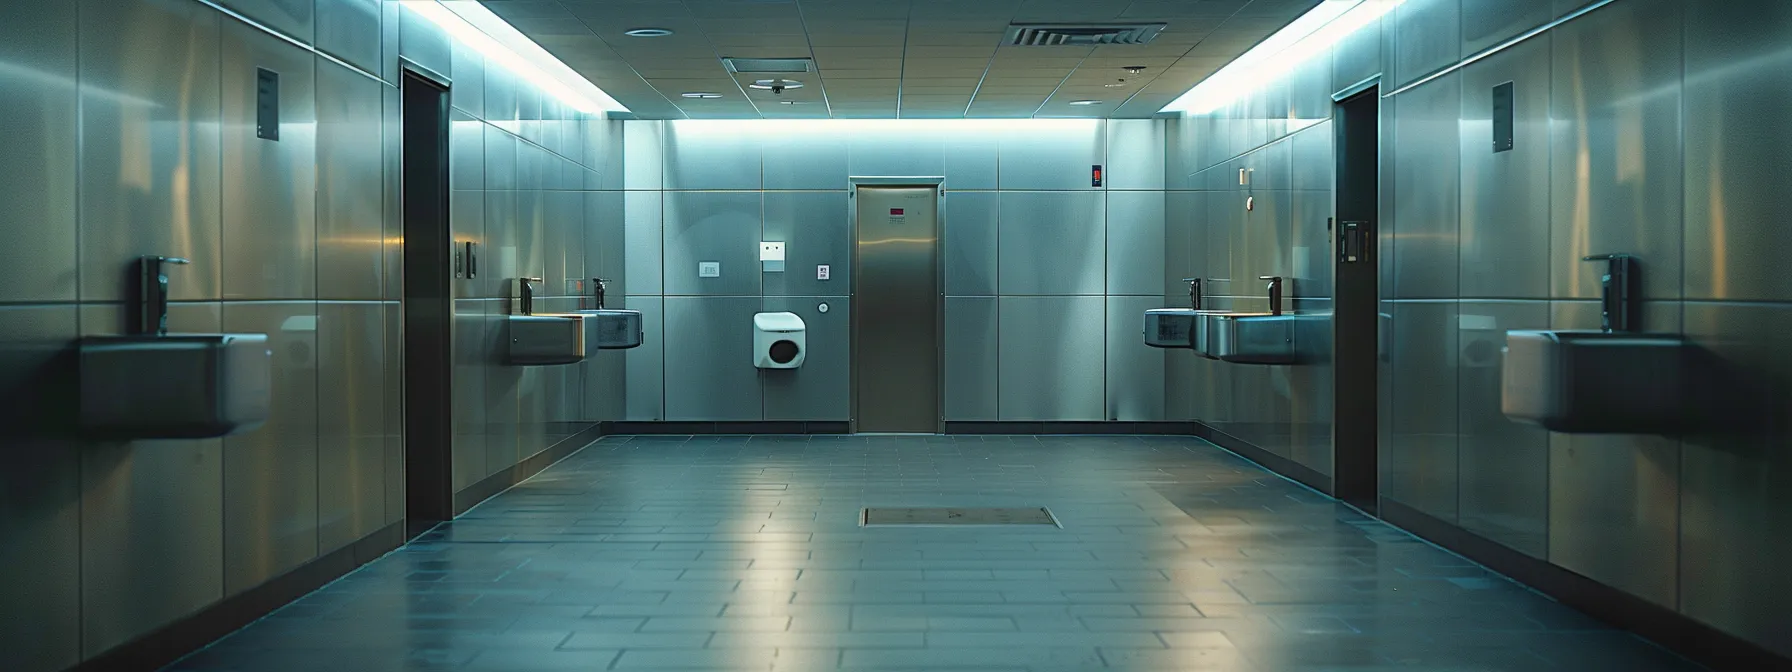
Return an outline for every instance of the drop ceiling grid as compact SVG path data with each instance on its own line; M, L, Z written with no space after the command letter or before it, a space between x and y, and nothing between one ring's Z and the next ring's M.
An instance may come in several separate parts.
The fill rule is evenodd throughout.
M485 5L644 118L1081 116L1144 118L1315 4L1320 0L482 0ZM1086 47L1002 47L1005 31L1012 22L1159 22L1168 24L1151 44ZM791 77L807 85L778 96L748 88L752 80L774 76L730 73L721 61L721 57L810 57L817 71ZM646 26L670 28L675 35L661 38L631 38L623 31ZM681 98L686 91L709 91L724 96L710 101ZM1080 98L1104 101L1102 105L1079 107L1067 105ZM1147 67L1141 75L1123 71L1128 64Z

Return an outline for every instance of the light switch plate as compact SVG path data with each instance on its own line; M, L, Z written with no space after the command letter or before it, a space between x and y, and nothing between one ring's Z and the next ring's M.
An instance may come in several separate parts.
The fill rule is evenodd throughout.
M721 274L720 267L720 262L714 261L703 261L698 264L698 273L700 278L719 278Z
M778 261L780 262L785 260L785 243L781 242L760 242L760 260L765 262Z

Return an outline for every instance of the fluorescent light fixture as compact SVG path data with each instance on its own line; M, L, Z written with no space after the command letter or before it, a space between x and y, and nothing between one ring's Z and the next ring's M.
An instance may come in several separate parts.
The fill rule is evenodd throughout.
M694 99L718 99L723 97L721 93L707 92L685 92L680 94L683 98Z
M1084 99L1082 100L1074 100L1069 102L1068 105L1077 106L1088 106L1101 105L1105 101L1090 99Z
M1202 81L1159 111L1202 114L1214 111L1246 95L1256 87L1284 76L1297 65L1327 50L1345 37L1370 24L1402 4L1406 0L1325 0L1318 5Z
M489 63L496 63L575 109L587 113L628 111L625 107L478 2L471 0L402 0L402 5L440 27L453 38L466 44L482 54Z

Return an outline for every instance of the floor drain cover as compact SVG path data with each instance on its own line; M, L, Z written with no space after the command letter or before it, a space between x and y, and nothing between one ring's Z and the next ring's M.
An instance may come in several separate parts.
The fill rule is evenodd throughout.
M1048 509L1041 507L1029 508L866 508L861 513L861 524L865 526L969 526L992 525L1043 525L1058 526L1058 522Z

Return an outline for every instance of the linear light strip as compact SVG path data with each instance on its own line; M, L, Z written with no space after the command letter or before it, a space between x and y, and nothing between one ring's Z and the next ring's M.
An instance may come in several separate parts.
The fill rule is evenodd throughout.
M480 52L490 62L495 62L575 109L587 113L628 111L625 107L478 2L469 0L402 0L401 5L440 27L451 36Z
M1259 86L1282 77L1303 62L1327 50L1347 36L1369 25L1401 4L1406 0L1325 0L1180 96L1159 111L1202 114L1214 111L1243 97Z

